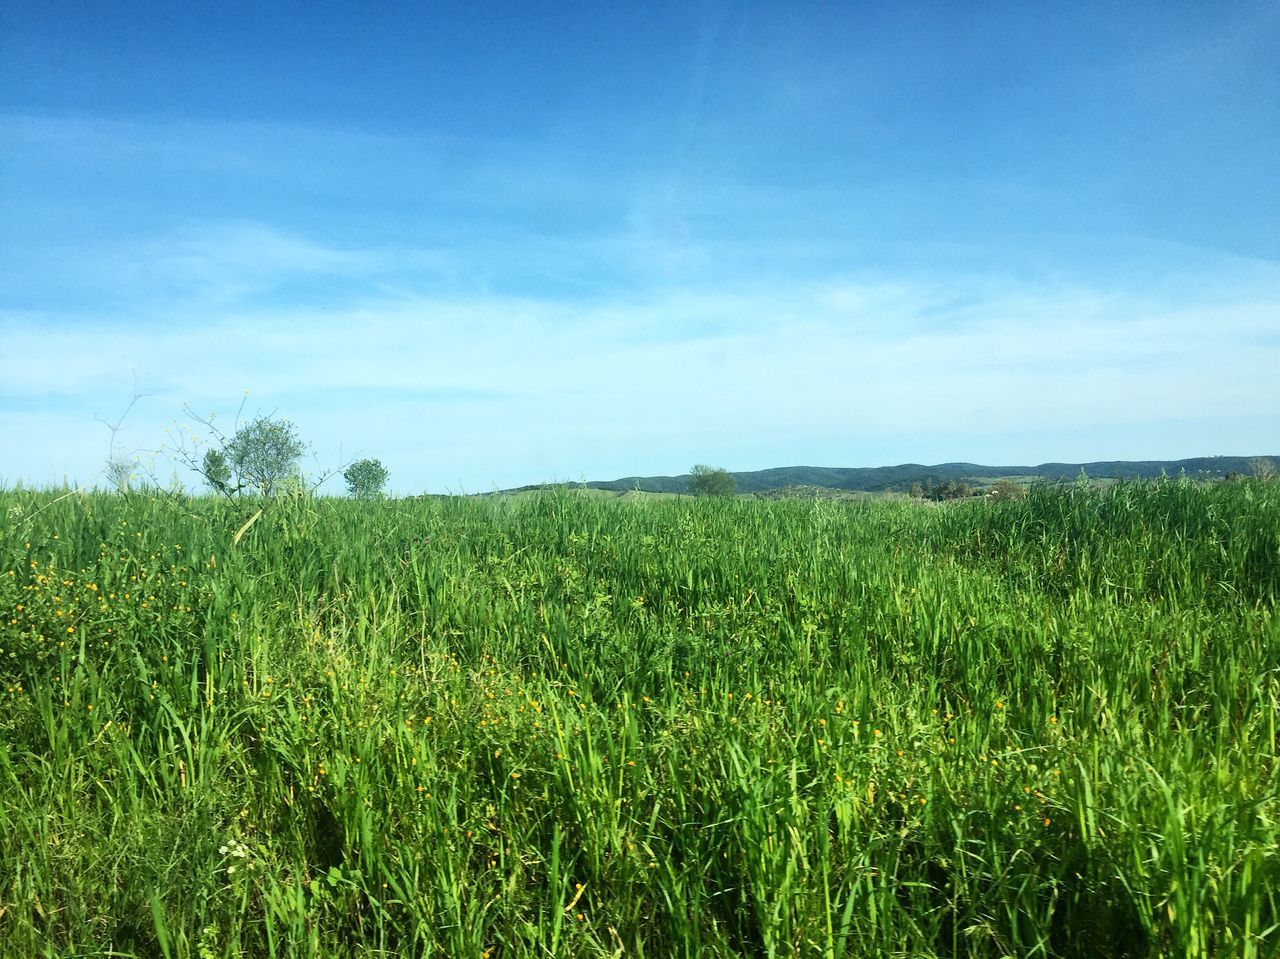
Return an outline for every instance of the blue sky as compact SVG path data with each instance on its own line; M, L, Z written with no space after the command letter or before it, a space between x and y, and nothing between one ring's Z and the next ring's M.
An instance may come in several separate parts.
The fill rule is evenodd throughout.
M111 421L141 392L116 440L121 454L171 445L185 405L227 426L239 410L290 417L314 449L313 471L361 454L382 459L398 492L477 490L551 480L682 472L697 461L743 470L791 464L849 466L964 460L997 464L1280 452L1280 3L678 3L346 4L9 3L0 10L0 482L94 481L109 453ZM175 467L161 455L152 468L166 482Z

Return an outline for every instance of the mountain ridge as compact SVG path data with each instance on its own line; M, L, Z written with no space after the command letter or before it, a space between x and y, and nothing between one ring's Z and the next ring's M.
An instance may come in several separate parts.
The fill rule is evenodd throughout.
M777 467L751 471L730 471L742 493L767 492L793 486L812 486L863 492L907 491L911 484L951 479L981 484L1005 477L1054 482L1078 477L1082 471L1091 479L1154 479L1163 474L1172 476L1183 473L1196 478L1222 479L1232 474L1248 475L1258 460L1269 460L1273 466L1280 465L1280 456L1211 456L1177 460L1099 461L1079 463L1049 462L1031 466L992 466L963 462L956 462L931 465L911 463L877 467L819 467L809 466ZM632 476L606 481L589 481L584 484L567 484L602 490L687 493L689 477L687 473L671 476Z

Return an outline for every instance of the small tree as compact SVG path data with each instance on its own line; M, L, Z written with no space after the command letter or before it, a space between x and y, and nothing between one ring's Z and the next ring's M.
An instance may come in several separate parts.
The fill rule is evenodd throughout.
M703 464L699 464L692 467L688 487L690 492L696 496L708 496L723 497L732 496L736 493L737 487L735 478L723 468L716 468Z
M227 460L226 454L220 449L208 449L202 461L202 472L207 482L216 492L229 495L232 491L232 479L231 468Z
M359 499L373 499L381 496L389 475L388 471L378 459L365 458L352 463L343 473L350 495Z
M270 496L281 482L297 473L297 463L306 448L297 435L296 428L288 419L275 420L268 417L259 417L237 430L226 446L226 457L241 487L258 490L264 495Z
M921 487L921 494L924 498L939 502L963 498L972 495L972 490L969 485L953 478L943 480L931 479L925 480Z
M1003 478L998 480L993 484L992 491L993 498L1001 501L1010 500L1023 500L1027 494L1025 487L1012 480Z
M130 461L114 455L107 463L104 472L105 477L109 485L121 494L129 492L134 476L134 465Z
M193 455L182 454L186 463L203 477L214 491L230 496L251 490L270 497L285 481L299 477L298 461L307 447L299 438L295 427L289 420L260 416L238 429L229 439L213 428L214 435L221 444L206 450L202 459L197 462Z

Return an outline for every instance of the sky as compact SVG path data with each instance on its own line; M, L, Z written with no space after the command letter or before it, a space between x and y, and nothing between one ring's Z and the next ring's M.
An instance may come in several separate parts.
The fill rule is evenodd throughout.
M162 483L197 480L170 451L209 441L208 419L225 432L258 415L288 418L310 446L305 467L317 476L368 455L388 467L393 492L479 492L525 484L685 472L696 462L737 470L967 461L994 465L1280 453L1280 1L1231 3L545 2L444 4L5 2L0 25L0 484L100 483L109 457L130 457Z

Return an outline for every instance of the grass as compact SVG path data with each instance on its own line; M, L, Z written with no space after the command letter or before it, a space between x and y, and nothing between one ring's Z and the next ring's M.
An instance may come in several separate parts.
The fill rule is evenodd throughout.
M682 493L656 492L633 489L625 490L600 489L583 485L565 484L553 490L557 494L561 493L599 500L663 500L678 499L688 495ZM545 488L527 488L511 491L502 491L483 495L518 500L539 498L551 491Z
M0 956L653 956L1275 956L1280 949L1280 840L1276 721L1280 697L1280 485L1248 481L1209 486L1168 482L1033 490L1025 501L924 507L899 501L609 500L556 491L533 497L277 502L231 546L259 504L163 497L0 492Z

